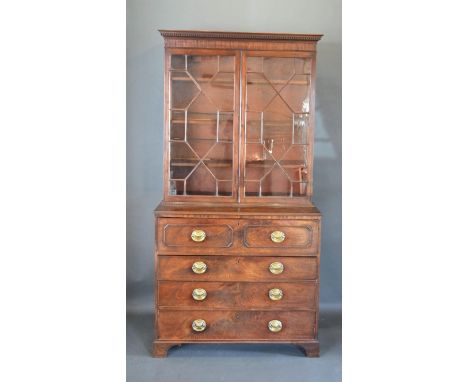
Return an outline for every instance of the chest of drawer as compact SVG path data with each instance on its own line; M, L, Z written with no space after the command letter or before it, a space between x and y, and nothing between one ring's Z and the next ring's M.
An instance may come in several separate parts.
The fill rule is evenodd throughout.
M315 281L290 283L284 282L205 282L201 281L193 282L160 281L158 285L158 308L177 308L204 309L210 308L219 309L267 309L278 310L294 308L299 309L315 309L317 289Z
M232 219L184 219L162 218L158 220L157 231L158 247L160 251L177 252L189 251L194 253L213 250L228 250L233 247L238 224L238 220Z
M311 255L316 256L319 251L319 236L320 224L318 220L287 220L225 219L159 218L157 224L157 248L160 253L169 254L205 254L209 255L238 253L247 255L251 254L264 255L275 254L305 256Z
M158 280L191 281L291 281L316 280L318 272L318 259L315 257L279 257L257 256L176 256L168 256L158 255L157 276Z
M316 254L319 250L319 230L320 226L318 221L310 220L243 220L241 224L242 238L242 244L246 251L264 252L273 251L276 253L303 253Z
M217 311L191 310L183 311L159 310L157 314L158 318L157 325L160 340L187 340L191 341L228 340L234 341L240 338L244 340L272 341L288 339L287 341L313 339L315 335L315 312L309 311Z

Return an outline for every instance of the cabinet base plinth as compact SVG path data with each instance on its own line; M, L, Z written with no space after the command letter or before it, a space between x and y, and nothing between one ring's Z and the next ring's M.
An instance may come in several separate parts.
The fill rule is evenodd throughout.
M153 344L153 351L152 353L153 357L162 358L167 357L169 349L175 346L180 346L183 344L179 342L164 342L155 341ZM319 357L320 351L319 353L320 346L318 341L313 342L293 342L289 343L296 345L302 349L306 357L314 358ZM207 342L183 342L193 344L202 343L206 344ZM220 342L208 342L210 343L220 344ZM250 343L248 342L233 342L236 343ZM288 344L288 341L283 343ZM253 344L258 342L252 342ZM272 342L273 343L277 344L278 343Z

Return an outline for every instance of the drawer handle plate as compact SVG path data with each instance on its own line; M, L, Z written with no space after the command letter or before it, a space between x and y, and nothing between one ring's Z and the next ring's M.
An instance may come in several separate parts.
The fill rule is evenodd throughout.
M284 265L280 262L272 262L269 267L269 271L273 274L281 274L284 270Z
M205 240L206 236L206 235L205 231L197 229L195 230L193 230L191 234L191 239L195 242L202 242Z
M280 332L282 329L282 322L278 320L270 320L268 324L268 329L272 332L277 333L275 332Z
M202 301L203 300L207 297L207 293L205 289L201 288L197 288L193 290L192 295L193 299L198 301Z
M194 262L192 266L192 271L197 274L201 274L205 273L207 269L207 265L203 262L201 261L196 261L198 262Z
M277 288L274 288L269 290L269 298L273 301L277 301L282 299L283 297L283 292L281 289Z
M284 232L280 231L273 231L270 236L272 241L275 243L281 243L285 240L286 236Z
M194 331L201 332L205 330L207 325L206 324L205 320L201 319L197 319L192 322L192 327Z

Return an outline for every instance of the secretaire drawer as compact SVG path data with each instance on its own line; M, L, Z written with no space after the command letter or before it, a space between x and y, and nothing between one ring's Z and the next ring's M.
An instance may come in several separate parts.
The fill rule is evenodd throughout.
M235 235L235 229L238 225L237 220L225 219L182 219L160 218L157 227L158 246L159 250L174 251L182 251L187 250L193 252L205 251L214 248L228 250L233 246Z
M282 340L313 339L315 335L315 324L316 314L312 311L216 311L191 310L183 311L158 310L157 326L159 339L164 340L214 340L267 340L271 341Z
M243 246L253 251L268 250L274 250L280 252L304 252L317 253L319 249L319 221L311 220L258 220L256 221L243 221L242 226Z
M315 257L283 257L251 256L177 256L173 255L169 256L158 255L157 276L159 280L202 281L268 281L311 280L317 279L318 269L318 259Z
M158 307L163 308L218 309L260 309L281 310L293 308L315 310L316 306L317 285L316 281L298 282L218 282L196 281L189 282L175 281L158 281Z

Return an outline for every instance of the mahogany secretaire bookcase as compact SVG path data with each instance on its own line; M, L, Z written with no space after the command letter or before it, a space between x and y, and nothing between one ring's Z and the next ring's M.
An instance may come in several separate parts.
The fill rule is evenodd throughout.
M319 356L318 325L321 212L311 203L315 92L316 46L322 35L302 34L215 32L205 31L160 30L165 42L165 102L164 199L155 210L156 242L155 249L155 336L153 347L153 356L166 356L169 347L186 343L291 343L300 345L308 356Z

